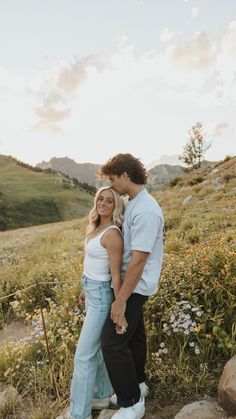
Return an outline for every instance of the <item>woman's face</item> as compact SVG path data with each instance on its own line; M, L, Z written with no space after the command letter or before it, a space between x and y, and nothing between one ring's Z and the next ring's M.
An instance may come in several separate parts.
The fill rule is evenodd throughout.
M107 189L108 190L103 190L100 194L97 201L96 207L97 211L100 216L105 217L111 219L112 217L115 206L115 203L114 196L111 190Z

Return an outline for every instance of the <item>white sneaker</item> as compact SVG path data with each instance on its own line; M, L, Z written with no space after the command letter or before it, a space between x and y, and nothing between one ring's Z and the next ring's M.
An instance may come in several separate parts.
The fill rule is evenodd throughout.
M147 383L143 382L139 384L140 389L141 393L141 397L144 398L142 397L146 397L148 396L150 392L149 387L145 384ZM117 405L117 398L116 394L113 394L110 399L110 403L113 405Z
M144 417L145 413L145 400L144 398L140 398L139 402L138 402L132 406L125 408L123 407L118 410L112 417L112 419L141 419Z
M62 415L56 417L56 419L74 419L74 417L70 415L70 408L67 408L66 412Z
M110 405L110 397L105 397L107 398L99 399L93 399L92 405L92 409L99 410L105 409L109 407Z
M72 417L70 414L70 408L68 408L65 413L64 415L61 415L56 418L57 419L75 419L73 415ZM86 419L93 419L91 414L90 416L86 417Z
M148 386L147 386L145 382L143 382L139 384L140 389L141 393L141 397L144 398L148 396L150 392L150 390Z

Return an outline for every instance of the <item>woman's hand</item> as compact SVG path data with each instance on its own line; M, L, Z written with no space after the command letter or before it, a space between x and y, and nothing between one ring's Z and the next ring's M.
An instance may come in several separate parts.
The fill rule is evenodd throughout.
M85 303L85 296L84 291L81 291L80 295L79 296L79 304L84 305Z

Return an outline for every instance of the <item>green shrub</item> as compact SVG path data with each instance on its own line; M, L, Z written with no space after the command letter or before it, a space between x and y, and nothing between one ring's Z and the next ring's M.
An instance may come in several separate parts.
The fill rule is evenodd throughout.
M195 185L199 183L202 183L205 179L204 177L200 176L193 178L187 181L187 185L191 186Z
M170 212L166 214L165 219L165 226L164 224L165 231L167 231L177 227L180 224L181 220L181 214L179 212L175 211Z
M56 202L50 199L40 199L33 199L19 203L16 206L3 204L4 206L1 212L0 229L3 230L13 229L23 227L40 224L44 224L58 221L62 220L59 210L57 206Z
M71 287L65 286L60 287L60 292L64 292L62 305L57 304L47 297L48 307L43 309L43 313L47 332L48 343L52 359L52 367L51 371L45 340L42 317L40 309L36 309L27 313L20 311L20 304L15 305L16 314L21 318L24 316L25 320L31 324L33 328L31 336L18 342L18 344L7 348L0 355L0 381L7 384L11 382L21 393L23 392L28 396L34 397L38 394L46 392L47 395L53 397L56 395L54 386L52 381L51 372L53 374L59 394L64 396L69 393L70 383L73 367L73 360L75 348L84 319L84 310L78 307L78 294L79 292L77 284L73 284Z
M228 155L224 158L223 163L224 163L228 161L229 161L232 157Z
M176 186L182 179L183 178L176 176L178 177L174 177L169 183L169 186L172 187Z
M165 252L168 253L178 253L181 249L183 246L181 241L177 239L175 239L168 241L168 242L165 246Z
M163 403L168 400L175 400L183 395L188 396L192 394L215 394L219 377L225 362L236 353L236 285L235 281L236 271L236 254L222 237L216 237L206 244L196 244L194 248L185 249L177 255L172 253L164 261L159 290L157 294L149 299L145 306L145 313L149 353L147 372L150 380L154 383L153 389L162 399Z
M19 396L18 396L12 392L14 391L8 391L8 393L4 402L0 404L0 415L1 419L7 419L17 417L21 407L23 407L21 405Z
M185 218L183 222L181 224L181 230L184 231L192 229L194 225L193 219L191 218Z
M227 183L232 179L236 178L236 175L233 173L226 173L223 177L223 178L226 182Z
M196 227L189 230L188 231L185 236L186 239L189 243L194 244L199 242L202 234L200 229Z

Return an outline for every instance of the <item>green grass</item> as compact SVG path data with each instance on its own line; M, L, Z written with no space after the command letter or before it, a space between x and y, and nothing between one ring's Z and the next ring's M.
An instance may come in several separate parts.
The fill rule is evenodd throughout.
M0 159L0 230L5 230L15 228L48 223L77 218L85 215L91 207L93 199L92 195L79 186L75 186L73 181L58 173L36 172L27 168L17 165L15 161Z
M166 221L163 267L158 292L146 302L145 316L148 344L147 379L152 389L152 396L161 405L169 405L180 401L195 400L202 397L216 395L217 384L224 365L228 359L236 353L236 305L235 301L236 253L236 178L225 181L224 175L229 169L234 172L236 159L230 159L217 166L224 188L216 192L211 184L192 184L186 192L180 184L153 193L163 210ZM73 368L73 356L83 320L83 313L78 305L78 298L80 290L80 279L83 267L83 245L86 217L62 222L8 231L0 232L0 297L18 291L17 295L6 299L1 303L0 323L4 324L14 319L34 323L40 328L42 324L39 309L41 303L47 322L48 338L53 360L52 370L58 391L53 388L44 337L2 348L0 356L0 382L6 384L12 383L19 391L33 418L55 418L68 402L70 382ZM211 178L211 173L198 171L189 174L189 181L199 176ZM39 289L31 288L23 292L19 291L37 282L43 282ZM193 200L183 207L182 202L187 195L193 195ZM190 323L183 330L183 315ZM13 407L5 406L6 412Z

